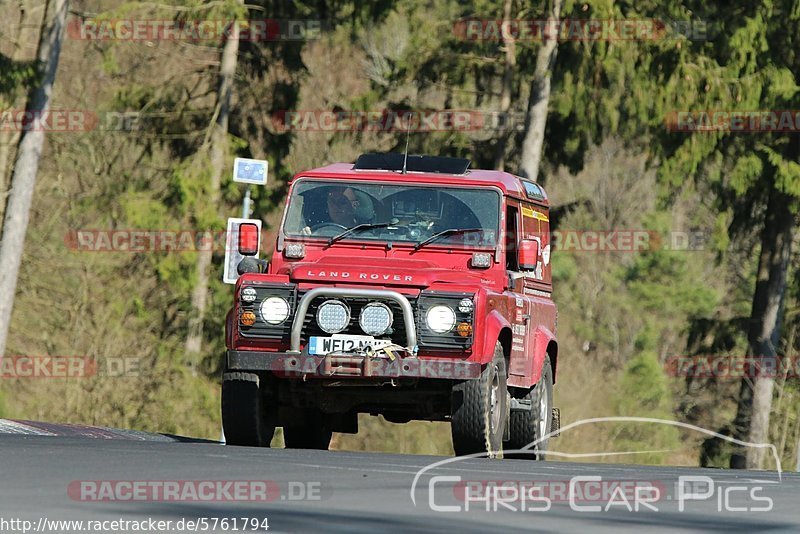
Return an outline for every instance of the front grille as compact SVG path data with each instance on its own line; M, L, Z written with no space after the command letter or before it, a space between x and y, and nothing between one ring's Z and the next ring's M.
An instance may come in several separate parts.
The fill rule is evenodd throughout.
M335 299L345 302L350 308L350 321L347 327L339 334L360 335L365 335L359 324L359 318L362 308L370 302L380 302L388 306L393 315L392 332L388 336L394 343L405 346L407 341L406 330L402 310L399 304L394 301L370 298L338 297ZM319 307L322 303L334 297L321 296L314 299L309 306L304 322L302 333L302 340L305 344L310 336L330 337L332 335L325 332L317 325L316 314ZM416 299L409 298L412 308L416 307ZM303 295L302 291L298 296L298 302ZM378 337L385 339L387 335Z
M418 304L415 308L415 321L417 325L419 347L449 350L463 350L472 346L473 340L473 334L466 337L460 336L455 330L442 334L438 334L428 329L426 316L429 309L437 304L443 304L455 309L456 325L462 322L466 322L474 326L473 316L475 312L461 312L458 308L459 300L466 298L473 299L474 295L470 293L429 293L423 292L419 298Z
M251 303L239 302L239 318L244 311L253 311L257 317L254 326L245 326L238 321L240 336L247 338L255 338L279 341L288 345L290 337L293 314L296 307L296 293L294 284L263 286L255 284L247 286L255 288L257 296L255 302ZM278 325L271 325L262 320L260 309L261 302L270 296L278 296L284 298L289 303L290 315L284 322Z
M288 348L290 341L292 323L299 303L305 292L296 290L295 284L273 285L248 284L255 289L257 295L255 303L239 303L239 316L246 311L253 311L256 316L256 323L249 327L243 325L236 319L241 337L264 339L275 341ZM465 313L458 310L458 302L464 298L474 299L474 295L470 293L429 293L423 292L419 298L408 298L415 316L418 343L421 348L432 348L440 350L462 351L471 347L473 342L473 335L463 337L457 334L455 330L444 334L436 334L427 328L426 314L431 307L438 304L446 304L456 311L456 323L467 322L474 325L473 312ZM401 306L397 302L377 298L355 297L336 297L348 305L351 311L349 324L340 334L365 335L358 322L362 308L370 302L380 302L388 306L394 316L390 334L379 337L384 339L388 337L397 344L405 347L407 340L406 329ZM279 325L271 325L262 320L259 307L262 301L271 296L279 296L286 299L290 307L289 318ZM306 344L311 336L329 337L332 335L323 331L316 322L316 313L321 303L334 298L327 296L319 296L312 301L305 316L301 336L301 343Z

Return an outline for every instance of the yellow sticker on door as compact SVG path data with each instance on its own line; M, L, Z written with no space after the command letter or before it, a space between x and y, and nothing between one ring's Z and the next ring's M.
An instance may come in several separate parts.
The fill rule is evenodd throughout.
M538 211L526 207L522 207L522 213L524 217L534 218L535 219L546 222L549 222L549 219L547 215Z

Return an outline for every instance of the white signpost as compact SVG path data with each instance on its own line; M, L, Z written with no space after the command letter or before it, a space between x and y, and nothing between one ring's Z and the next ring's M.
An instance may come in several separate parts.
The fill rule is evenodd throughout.
M242 218L229 218L227 222L225 263L223 277L224 284L235 284L239 276L236 268L244 257L238 251L239 233L239 226L243 223L251 223L257 225L259 234L257 258L260 248L260 240L262 225L261 219L250 219L250 185L266 185L268 173L268 161L244 158L235 158L233 168L233 182L248 184L243 201Z
M266 185L268 172L268 162L265 160L259 160L243 158L235 158L234 162L233 181L243 183L254 185Z

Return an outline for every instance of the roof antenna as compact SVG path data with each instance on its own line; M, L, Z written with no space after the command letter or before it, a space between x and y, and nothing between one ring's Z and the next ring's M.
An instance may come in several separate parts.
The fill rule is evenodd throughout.
M407 174L407 167L408 149L409 145L410 131L411 122L410 117L407 123L407 134L405 150L403 163L402 174Z

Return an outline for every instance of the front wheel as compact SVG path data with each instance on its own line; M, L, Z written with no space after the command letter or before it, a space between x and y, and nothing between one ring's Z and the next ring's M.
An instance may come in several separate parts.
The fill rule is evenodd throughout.
M540 381L523 395L518 398L530 405L530 411L512 411L510 417L510 441L506 444L508 449L518 450L533 444L525 453L514 454L513 457L523 459L545 460L549 439L544 437L552 431L553 393L553 375L549 355L544 360Z
M507 388L506 362L502 345L497 341L492 361L484 368L479 379L460 382L453 386L451 427L454 451L458 455L478 453L486 453L491 457L496 457L502 454L502 444L506 420L508 399Z
M230 445L259 447L268 447L274 434L275 428L274 412L267 405L259 376L253 373L239 372L225 372L223 376L221 410L223 428L226 444Z

